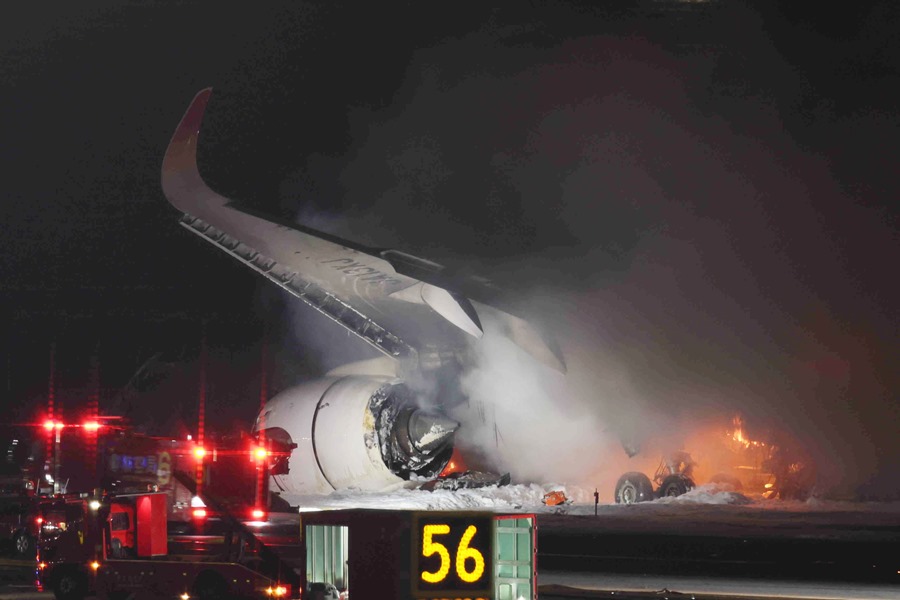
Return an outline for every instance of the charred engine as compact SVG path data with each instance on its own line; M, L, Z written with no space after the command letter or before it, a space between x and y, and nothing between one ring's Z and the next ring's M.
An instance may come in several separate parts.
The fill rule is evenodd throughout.
M436 477L447 465L453 450L453 435L459 424L435 409L420 406L414 393L400 379L383 376L352 375L321 379L285 390L271 399L259 414L253 432L263 434L275 452L270 472L274 490L290 493L327 493L335 489L354 488L365 490L380 490L399 485L411 479Z

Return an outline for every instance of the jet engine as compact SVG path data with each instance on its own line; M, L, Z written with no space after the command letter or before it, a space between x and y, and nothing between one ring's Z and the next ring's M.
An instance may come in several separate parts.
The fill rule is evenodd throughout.
M351 488L376 491L395 486L411 479L436 477L448 463L453 449L453 435L459 424L436 410L423 408L417 404L415 395L399 378L371 375L350 375L341 377L327 377L284 390L268 401L260 413L254 426L254 433L265 438L275 452L276 462L271 470L272 482L283 492L302 494L328 493L336 489Z

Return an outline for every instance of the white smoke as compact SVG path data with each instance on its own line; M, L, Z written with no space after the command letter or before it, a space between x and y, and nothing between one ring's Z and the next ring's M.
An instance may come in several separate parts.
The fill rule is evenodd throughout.
M459 434L490 451L518 480L569 480L588 485L613 480L624 470L653 470L660 453L678 446L717 419L726 425L735 411L782 426L814 455L829 487L850 491L881 469L881 483L897 489L880 464L897 455L897 408L890 391L889 336L874 326L885 321L887 303L857 285L857 275L888 253L886 228L871 225L876 216L850 203L823 159L805 151L789 134L768 89L752 87L760 82L792 80L794 74L768 42L748 47L757 72L747 74L748 94L730 94L722 85L717 55L678 57L645 40L602 37L573 38L547 47L502 43L493 32L479 32L413 53L403 87L388 111L351 110L347 124L360 140L345 157L313 156L293 181L298 197L335 184L317 180L317 173L337 174L344 214L328 231L375 247L397 247L439 262L494 264L482 272L521 296L536 296L530 314L550 325L569 366L565 377L543 366L486 326L476 365L460 382L470 398L465 423L498 423ZM344 355L346 332L329 333L309 324L297 336L319 338L331 367ZM839 235L841 219L876 231L871 252L847 248ZM643 463L625 460L619 438L641 443ZM755 21L750 20L742 43L750 45ZM534 295L536 285L557 288Z
M464 424L457 436L460 445L479 448L509 470L516 481L575 481L583 477L592 460L583 454L579 457L579 449L592 448L604 434L601 427L580 403L572 401L563 376L537 362L508 339L492 332L491 322L484 322L486 333L475 351L478 365L462 377L461 386L468 399L468 404L460 408L456 417Z
M603 499L611 498L615 479L627 469L627 456L621 442L636 439L643 427L655 418L640 399L629 379L629 373L612 354L601 352L604 341L600 332L584 327L584 322L572 315L560 315L557 331L567 363L565 375L541 363L502 334L499 327L489 319L482 320L486 335L473 348L476 364L462 376L461 386L469 401L453 413L463 424L456 437L462 448L478 448L496 468L509 471L514 481L527 482L554 481L601 489Z

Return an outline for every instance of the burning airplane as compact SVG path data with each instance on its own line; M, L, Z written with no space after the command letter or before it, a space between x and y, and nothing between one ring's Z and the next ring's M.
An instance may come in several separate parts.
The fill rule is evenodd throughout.
M195 96L172 137L162 165L162 188L169 202L183 214L180 224L251 268L381 352L388 359L343 367L318 380L282 391L263 406L253 430L278 446L288 458L273 466L273 483L287 493L321 493L349 487L376 490L403 484L410 479L432 478L444 471L454 450L454 431L467 425L449 418L441 399L429 401L414 392L408 381L432 377L452 381L484 334L503 335L534 358L559 371L566 369L558 348L533 326L503 308L500 293L484 280L455 277L437 263L396 250L368 248L300 225L265 218L209 189L198 170L196 156L201 124L212 90L204 89ZM458 391L443 398L458 398Z

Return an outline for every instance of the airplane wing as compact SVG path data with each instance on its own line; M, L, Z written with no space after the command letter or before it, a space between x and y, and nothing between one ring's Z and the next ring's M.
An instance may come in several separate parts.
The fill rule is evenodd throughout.
M364 247L297 224L284 223L258 214L216 193L205 184L198 170L196 156L200 127L212 91L210 87L196 94L171 139L162 164L162 188L169 202L182 213L181 225L225 251L387 355L400 360L431 361L448 352L456 352L484 334L479 314L490 314L501 332L539 360L560 371L565 367L557 349L525 321L490 305L472 301L459 290L478 293L478 282L450 282L441 265L393 249L381 250ZM481 285L483 298L491 298L494 293L488 285Z

